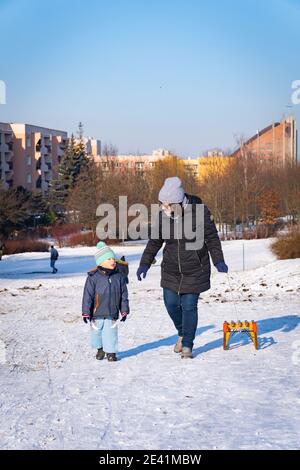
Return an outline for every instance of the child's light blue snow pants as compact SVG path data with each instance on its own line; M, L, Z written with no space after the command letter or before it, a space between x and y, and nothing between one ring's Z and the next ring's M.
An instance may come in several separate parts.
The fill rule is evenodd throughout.
M113 322L111 319L96 319L92 322L97 329L91 328L91 344L92 348L96 348L98 349L102 348L107 353L117 353L118 347L118 330L117 332L118 327L112 328Z

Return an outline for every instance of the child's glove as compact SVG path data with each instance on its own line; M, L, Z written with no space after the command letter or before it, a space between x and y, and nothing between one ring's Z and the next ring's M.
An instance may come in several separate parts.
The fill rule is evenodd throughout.
M85 324L89 324L87 323L91 321L91 316L89 315L83 315L83 320Z
M120 321L123 322L125 322L127 318L128 313L124 312L125 313L121 313L121 317Z

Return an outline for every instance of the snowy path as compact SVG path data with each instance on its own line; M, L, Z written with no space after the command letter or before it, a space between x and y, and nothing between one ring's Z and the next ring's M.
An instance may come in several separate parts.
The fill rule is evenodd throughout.
M300 448L300 337L300 260L276 261L268 249L269 240L245 241L246 271L242 273L242 241L223 243L226 260L231 268L230 278L233 294L229 293L227 276L214 271L211 290L204 294L199 302L199 324L195 346L195 358L191 361L183 361L171 351L177 337L164 308L159 281L159 262L151 269L144 283L136 282L135 273L143 246L121 247L115 250L128 256L131 272L130 281L131 319L119 327L120 361L114 364L95 361L89 345L89 329L80 318L81 295L86 271L94 266L91 248L61 250L58 276L49 275L48 257L43 254L28 254L5 257L0 264L0 347L0 404L1 408L0 449L134 449L257 448ZM233 298L237 306L240 318L258 320L261 349L256 352L246 337L236 336L230 351L222 350L222 321L234 318ZM6 348L6 362L4 357L3 344Z

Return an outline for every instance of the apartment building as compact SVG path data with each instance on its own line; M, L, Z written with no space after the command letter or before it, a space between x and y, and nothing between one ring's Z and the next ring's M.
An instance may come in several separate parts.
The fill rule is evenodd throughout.
M150 169L154 167L156 163L160 160L171 156L171 153L167 150L161 149L153 151L152 155L121 155L110 157L105 157L97 156L93 157L96 164L101 165L104 171L109 171L112 167L118 170L122 171L126 171L127 169L134 170L140 175L144 175L145 171Z
M58 165L64 153L65 148L67 144L67 132L26 124L9 123L13 138L13 168L14 172L13 183L14 187L21 186L31 191L38 190L44 193L47 192L50 182L56 175Z
M184 167L186 173L191 176L197 179L198 179L199 175L199 170L198 159L189 158L187 159L183 159Z
M0 123L0 179L4 187L8 188L13 186L14 169L13 168L13 133L8 123Z
M68 136L67 132L44 127L21 123L0 123L0 178L5 188L22 186L27 189L33 191L38 190L46 194L51 180L57 176L57 169L68 143ZM89 156L96 158L101 155L101 141L90 137L83 137L83 141L86 147L86 151ZM78 143L80 139L74 139Z

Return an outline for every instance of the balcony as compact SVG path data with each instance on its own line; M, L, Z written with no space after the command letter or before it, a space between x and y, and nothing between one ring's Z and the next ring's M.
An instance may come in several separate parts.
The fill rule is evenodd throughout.
M5 181L9 181L13 179L13 175L14 175L13 169L8 169L10 170L5 170Z
M5 132L4 135L4 142L7 144L11 142L12 140L12 135L13 135L11 131L7 131L9 132Z
M56 155L59 162L62 160L65 154L65 150L64 150L59 147L58 146Z
M11 172L13 170L13 166L12 162L9 162L5 164L4 167L4 171L7 173Z
M48 183L45 181L44 180L41 184L41 188L43 192L47 191L48 189Z
M12 151L12 142L10 146L8 143L3 142L1 143L0 144L0 152L8 152Z
M49 164L45 163L45 161L41 159L43 158L41 157L40 156L36 163L36 169L39 175L41 175L42 172L47 172L52 168L49 168Z
M35 146L36 152L41 152L41 146L42 148L41 143L41 139L39 139L36 144L36 148Z
M67 146L67 140L63 140L59 145L59 148L64 151L65 151L65 150Z
M12 159L13 157L11 152L5 152L5 160L7 163L12 162Z
M50 182L52 179L52 171L50 171L46 173L45 176L45 180L46 182Z
M41 189L42 185L42 179L40 175L37 179L36 184L36 189Z

